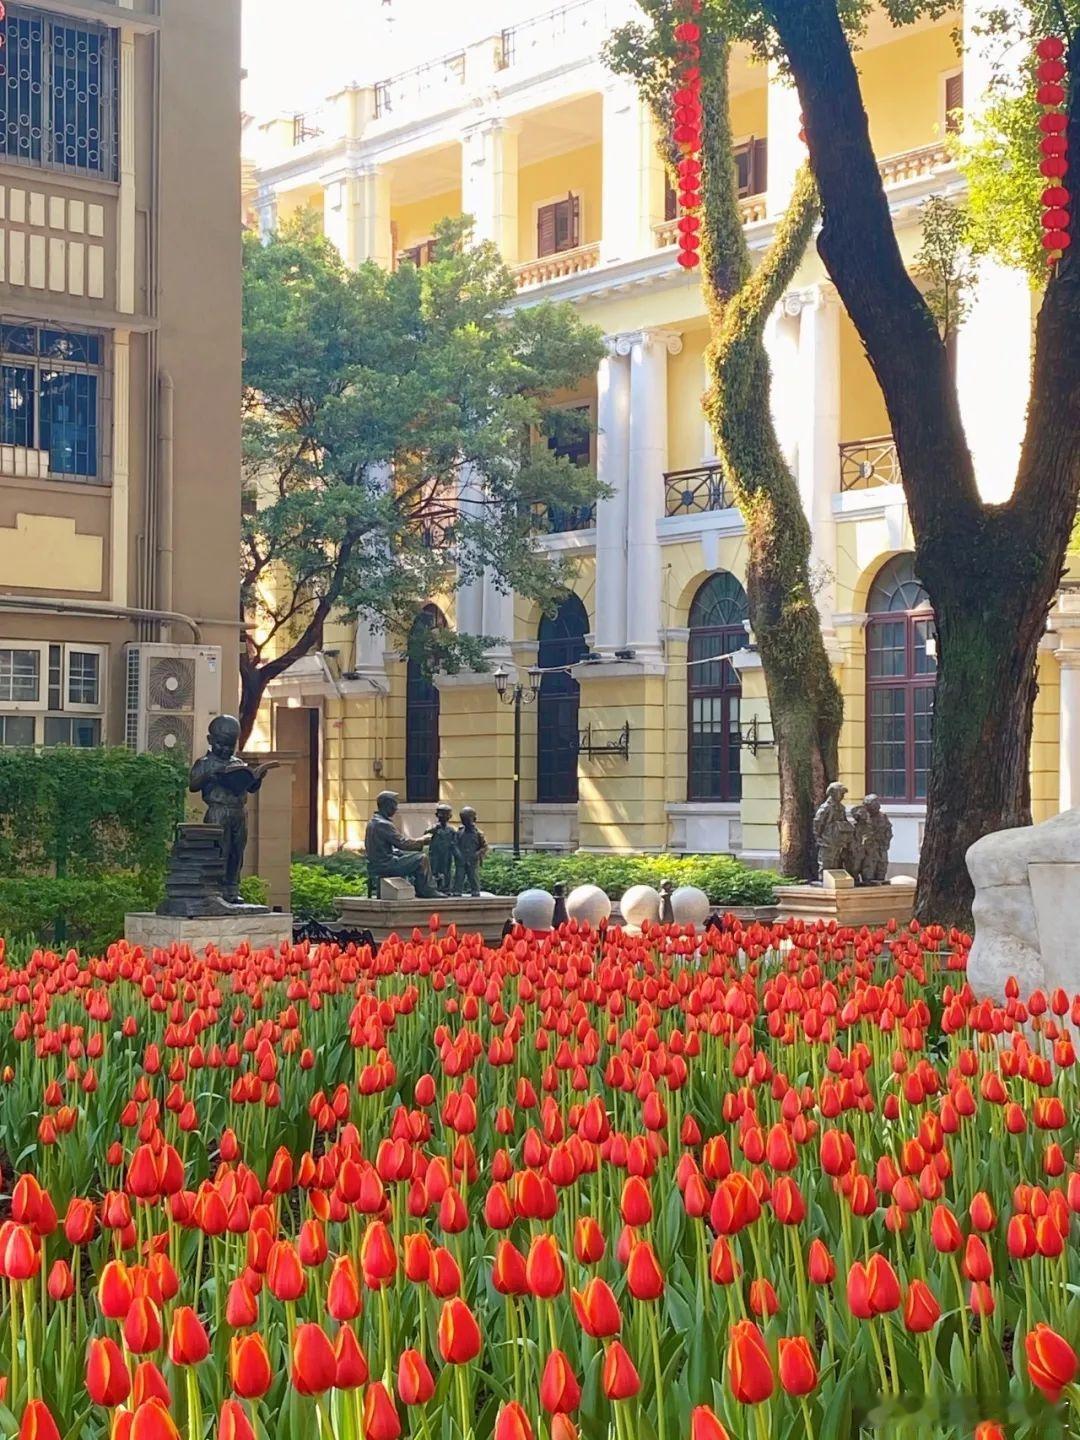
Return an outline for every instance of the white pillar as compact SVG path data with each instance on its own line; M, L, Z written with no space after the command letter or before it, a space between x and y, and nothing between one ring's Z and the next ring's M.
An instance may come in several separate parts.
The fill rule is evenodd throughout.
M662 619L662 571L658 526L665 513L664 473L668 465L667 356L682 349L681 337L667 331L649 331L634 337L631 346L631 373L628 518L627 525L627 646L645 655L659 654Z
M385 654L387 647L387 636L382 620L374 618L362 618L357 621L354 644L354 669L373 677L377 673L385 682ZM372 491L388 490L392 481L392 468L388 461L369 465L366 470L365 481Z
M277 196L275 190L260 188L255 199L255 207L257 214L260 239L267 240L277 231Z
M603 95L602 259L607 263L632 259L648 253L653 247L652 227L664 219L664 172L657 148L650 114L632 81L615 78L606 86Z
M386 170L377 165L368 165L361 169L355 177L356 190L353 217L355 236L355 264L372 260L386 268L391 268L394 260L392 243L390 181Z
M1064 649L1057 652L1060 669L1059 806L1062 811L1080 807L1080 649Z
M598 480L610 489L611 494L598 500L596 526L596 607L595 642L597 650L609 652L626 645L627 555L627 531L629 464L630 389L629 345L622 345L621 337L609 340L609 353L600 363L597 381L598 403L597 472Z
M807 158L807 151L799 136L801 128L801 106L794 82L780 73L774 62L769 68L767 133L768 148L767 214L772 217L783 213L789 202L798 170Z
M484 616L484 575L475 575L458 588L456 596L456 623L458 634L481 635L485 633ZM483 480L472 466L463 466L459 480L461 510L474 518L482 512Z
M987 256L978 263L971 311L957 335L957 382L961 412L975 465L975 474L981 496L990 503L1007 502L1014 488L1029 399L1033 325L1032 295L1027 275ZM1013 46L1009 57L1003 57L999 36L986 34L985 15L989 0L964 0L964 91L965 139L977 138L976 124L987 104L999 91L995 78L1003 62L1018 67L1026 52L1024 46ZM1028 6L1020 0L1001 0L1000 7L1013 12L1017 20L1024 18Z
M769 360L771 377L770 399L773 422L784 458L792 469L796 469L806 395L800 388L803 378L800 355L800 337L799 316L801 309L801 298L788 296L777 305L766 322L764 341Z
M462 210L474 219L476 240L493 242L508 265L518 262L518 123L498 118L489 118L465 130L462 139Z
M840 393L840 306L834 287L824 283L802 298L799 321L799 349L802 428L798 448L798 473L800 492L812 533L812 560L821 583L816 598L824 630L831 631L836 605L837 529L831 501L838 484L841 400Z
M347 267L356 269L360 261L361 185L357 177L346 172L323 176L323 227L325 236L335 245Z
M492 652L500 657L509 657L514 636L514 593L498 583L493 569L489 566L485 571L482 582L483 624L483 633L497 641Z

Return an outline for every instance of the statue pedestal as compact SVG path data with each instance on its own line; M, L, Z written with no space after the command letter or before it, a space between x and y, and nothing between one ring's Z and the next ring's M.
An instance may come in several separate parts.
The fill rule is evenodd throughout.
M277 949L283 941L292 942L293 918L290 913L268 912L227 916L193 917L162 916L155 913L135 913L125 916L125 938L130 944L141 946L145 951L168 948L174 943L188 945L195 953L201 953L210 945L223 954L231 952L246 941L253 950Z
M782 886L776 887L776 902L779 919L792 918L814 921L834 921L842 927L881 927L893 918L901 925L907 925L914 912L915 887L911 885L887 885L836 888L814 885Z
M392 934L408 939L416 928L426 931L431 916L436 913L443 928L453 924L463 933L480 933L488 946L500 945L505 924L512 916L516 902L514 897L486 896L477 897L447 897L436 899L368 899L354 895L335 899L342 924L345 928L370 931L375 941L380 944Z

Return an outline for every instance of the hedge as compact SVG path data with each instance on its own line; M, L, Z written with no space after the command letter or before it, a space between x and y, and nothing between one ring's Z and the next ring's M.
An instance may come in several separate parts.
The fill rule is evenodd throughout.
M515 895L532 886L549 890L561 882L568 891L586 882L598 885L615 901L633 884L648 884L658 888L667 879L675 885L694 885L704 890L715 907L767 906L775 903L775 887L780 878L772 871L752 870L729 856L699 855L616 855L531 853L516 860L503 852L489 854L482 871L482 888L495 894ZM343 851L324 857L308 856L292 866L292 909L297 918L331 919L336 914L335 899L342 895L366 893L366 865L363 855Z

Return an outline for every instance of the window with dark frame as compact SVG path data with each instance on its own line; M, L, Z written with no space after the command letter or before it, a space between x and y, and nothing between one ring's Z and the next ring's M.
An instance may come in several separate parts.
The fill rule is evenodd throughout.
M537 213L537 257L542 258L578 247L581 243L581 197L570 192L565 199L540 207Z
M703 582L690 607L687 683L688 739L688 802L738 802L741 798L741 683L737 672L726 658L747 644L748 601L741 583L729 572L718 572Z
M0 714L0 747L65 746L88 748L102 744L104 697L104 650L60 643L0 641L0 712L8 705L16 712Z
M48 474L56 479L97 480L103 475L103 413L105 362L105 337L102 333L69 331L30 323L0 323L0 469L10 470L15 462L11 450L39 451L48 454Z
M4 36L3 65L0 75L0 155L6 160L37 167L99 176L114 181L118 178L118 43L116 30L104 25L51 15L29 7L9 4L0 31Z
M915 574L913 554L905 553L886 563L875 580L868 599L866 688L867 694L867 788L889 802L922 803L926 798L931 755L933 711L937 668L935 622L928 595Z
M964 123L964 79L962 70L945 77L944 87L945 129L948 134L957 134L962 131Z
M419 269L431 264L436 257L437 242L432 238L398 252L396 259L399 266L403 263L411 263Z
M746 198L765 193L768 182L768 138L751 138L734 147L738 193L739 198Z
M581 599L572 593L564 600L555 616L543 618L539 628L538 666L542 672L537 705L537 803L542 804L574 804L579 798L578 772L580 701L580 687L567 668L580 662L589 651L585 639L589 626L587 613Z
M409 653L406 682L406 800L410 803L435 802L439 797L440 717L440 695L437 687L418 659ZM446 619L435 605L428 605L418 614L412 630L446 628Z

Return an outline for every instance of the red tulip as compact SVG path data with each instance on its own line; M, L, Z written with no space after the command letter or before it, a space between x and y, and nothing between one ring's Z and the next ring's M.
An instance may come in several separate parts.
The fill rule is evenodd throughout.
M757 1404L771 1398L775 1387L771 1361L764 1337L758 1326L753 1321L739 1321L731 1326L729 1334L728 1363L729 1384L735 1399L744 1404Z
M131 1423L130 1440L179 1440L179 1432L166 1406L158 1399L154 1398L144 1401L135 1411Z
M664 1277L652 1245L646 1241L638 1241L632 1248L627 1265L627 1286L632 1296L639 1301L655 1301L664 1293Z
M901 1293L897 1275L890 1263L879 1251L871 1256L866 1268L869 1300L874 1314L888 1313L898 1308L901 1302Z
M813 1391L818 1381L817 1365L807 1339L801 1336L790 1338L781 1338L779 1342L778 1377L781 1385L788 1394L797 1397L805 1396Z
M518 1402L512 1401L504 1404L499 1411L494 1430L494 1440L534 1440L534 1433L526 1411Z
M23 1413L19 1433L19 1440L60 1440L59 1432L55 1421L46 1403L39 1399L31 1399L27 1403Z
M334 1263L327 1289L327 1313L338 1322L351 1321L359 1316L362 1306L358 1278L352 1258L346 1254L338 1257Z
M207 1358L210 1350L209 1338L195 1311L189 1306L177 1308L173 1315L169 1344L169 1357L174 1365L195 1365Z
M259 1399L269 1390L273 1375L264 1339L257 1332L246 1336L235 1336L230 1343L230 1376L232 1387L236 1394L246 1399Z
M267 1284L273 1297L282 1302L295 1302L305 1293L307 1282L299 1256L289 1241L278 1241L272 1247L269 1254L266 1273Z
M337 1370L337 1360L332 1342L320 1326L312 1323L305 1323L297 1326L293 1339L291 1377L294 1388L301 1394L310 1396L322 1393L334 1387Z
M533 1238L526 1262L526 1280L529 1292L536 1298L552 1300L562 1292L565 1281L565 1272L557 1242L553 1235L541 1233Z
M614 1294L606 1282L599 1277L592 1277L581 1292L572 1289L571 1297L574 1310L580 1325L587 1335L595 1339L604 1339L618 1334L621 1328L621 1315Z
M435 1382L427 1362L421 1353L414 1349L406 1349L399 1357L397 1376L397 1389L399 1397L405 1405L409 1406L426 1404L434 1394Z
M481 1352L481 1337L479 1327L471 1309L461 1298L455 1297L444 1302L438 1325L438 1343L441 1356L444 1362L450 1364L467 1364Z
M827 1248L819 1239L815 1238L809 1248L807 1269L809 1278L813 1284L820 1286L831 1284L836 1274L836 1263Z
M392 1397L383 1383L379 1381L368 1386L364 1402L364 1423L363 1432L367 1440L397 1440L403 1431Z
M368 1289L377 1290L389 1284L396 1272L397 1256L392 1237L388 1228L383 1221L375 1220L369 1223L361 1242L360 1259L364 1282Z
M157 1306L147 1295L135 1295L122 1324L124 1344L132 1354L141 1355L153 1352L161 1347L163 1340L163 1331L160 1311Z
M637 1371L628 1353L619 1340L613 1340L606 1352L602 1374L602 1386L606 1397L610 1400L617 1401L631 1398L639 1392L641 1382Z
M88 1344L85 1381L87 1392L93 1404L104 1407L112 1407L122 1404L127 1398L131 1389L130 1376L120 1347L109 1337L93 1337Z
M343 1325L339 1330L334 1342L336 1365L335 1388L339 1390L354 1390L366 1384L369 1378L369 1369L366 1358L354 1333L347 1325Z
M691 1433L690 1440L730 1440L729 1434L710 1407L702 1405L695 1408L691 1415Z
M542 1406L550 1414L577 1410L581 1397L581 1387L567 1358L561 1350L556 1349L551 1351L546 1362L540 1384L539 1395Z
M1038 1323L1026 1337L1025 1346L1029 1379L1046 1397L1051 1403L1057 1403L1065 1387L1071 1384L1077 1374L1078 1362L1076 1352L1062 1336L1044 1323Z
M941 1317L941 1306L927 1285L920 1279L916 1279L911 1282L904 1299L903 1314L905 1327L912 1333L925 1333L932 1329Z
M218 1440L255 1440L255 1433L243 1406L237 1401L227 1398L222 1404L219 1421Z

